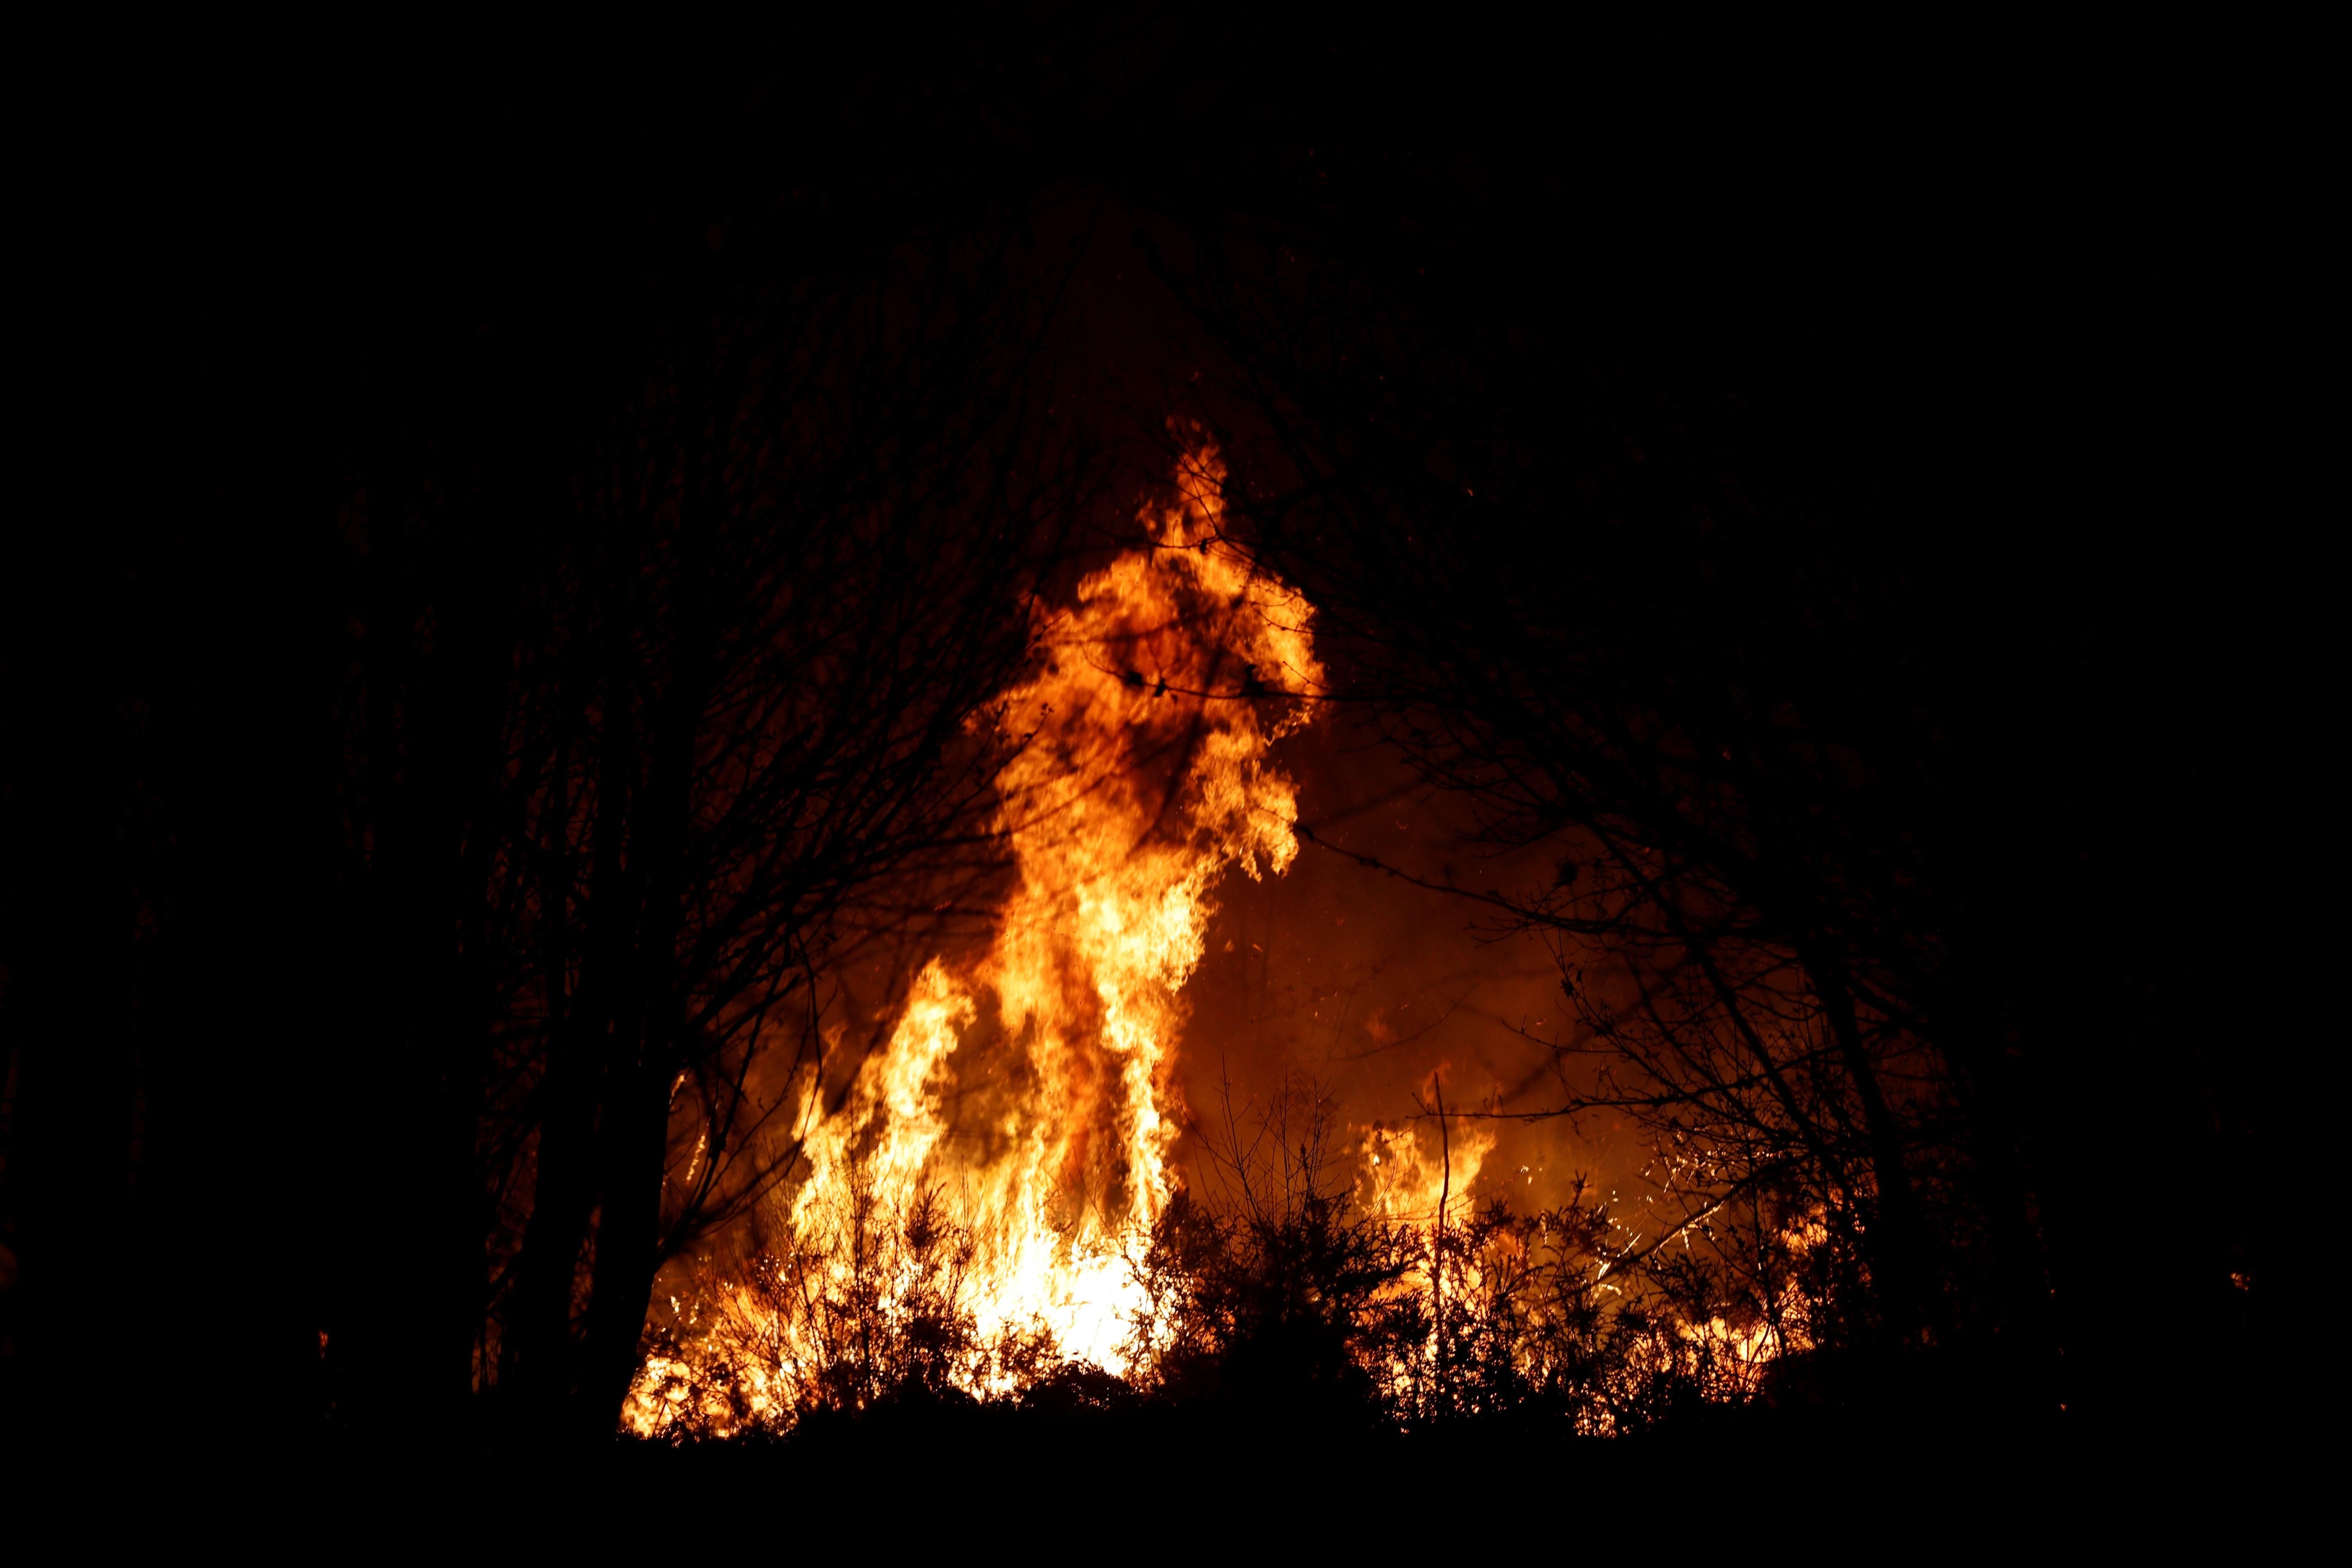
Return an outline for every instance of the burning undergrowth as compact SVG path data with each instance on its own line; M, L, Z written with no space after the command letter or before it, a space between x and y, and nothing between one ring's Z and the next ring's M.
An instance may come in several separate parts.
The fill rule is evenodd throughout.
M982 954L922 968L887 1040L844 1088L812 1071L798 1087L796 1177L751 1223L755 1244L728 1266L700 1265L653 1327L625 1419L641 1436L719 1436L787 1428L814 1410L862 1410L908 1394L1013 1402L1065 1396L1316 1402L1409 1422L1538 1405L1560 1409L1588 1431L1625 1430L1672 1399L1739 1397L1774 1353L1806 1342L1789 1227L1751 1226L1780 1247L1779 1284L1730 1303L1715 1298L1721 1277L1632 1249L1599 1202L1524 1215L1470 1197L1493 1134L1446 1117L1339 1135L1328 1103L1295 1085L1255 1110L1251 1139L1202 1135L1219 1191L1188 1191L1171 1157L1189 1118L1173 1074L1184 985L1202 959L1215 884L1229 872L1281 875L1297 854L1296 790L1269 749L1309 721L1322 679L1305 598L1261 574L1221 535L1221 466L1206 452L1182 466L1174 500L1146 518L1150 541L1083 580L1071 608L1039 620L1037 668L997 710L1020 743L1001 777L1001 829L1018 869Z
M1002 1246L936 1184L890 1205L863 1170L849 1178L847 1223L759 1255L724 1279L707 1277L691 1315L656 1337L627 1414L639 1435L674 1438L784 1433L810 1415L969 1400L1054 1409L1150 1404L1183 1408L1265 1409L1311 1420L1412 1427L1492 1417L1545 1417L1591 1436L1641 1430L1683 1411L1752 1398L1779 1356L1811 1344L1804 1262L1814 1237L1794 1227L1748 1237L1777 1251L1777 1296L1729 1289L1719 1258L1662 1248L1633 1258L1606 1203L1586 1200L1528 1215L1493 1199L1437 1214L1437 1194L1407 1194L1372 1182L1313 1124L1301 1141L1278 1106L1261 1112L1257 1150L1221 1151L1228 1179L1211 1194L1177 1189L1148 1230L1122 1237L1112 1258L1128 1294L1108 1357L1075 1353L1043 1317L1006 1321L991 1303L990 1255Z

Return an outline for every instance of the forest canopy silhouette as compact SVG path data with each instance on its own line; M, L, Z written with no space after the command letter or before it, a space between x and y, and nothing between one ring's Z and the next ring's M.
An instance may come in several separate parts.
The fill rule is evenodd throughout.
M2272 480L2230 475L2256 410L2174 431L2202 343L2152 350L2081 289L2132 197L2086 215L2026 173L2061 123L1958 137L1941 80L1893 76L1833 100L1760 85L1734 40L1589 32L1387 43L1323 20L1141 7L988 12L918 37L853 31L449 68L387 61L334 89L166 96L194 138L137 128L139 221L100 281L122 381L81 510L11 553L5 685L0 1372L11 1428L467 1451L773 1442L845 1454L877 1433L1161 1432L1209 1445L1286 1421L1340 1444L1510 1433L1518 1446L1756 1430L2011 1433L2261 1423L2294 1263L2273 1207L2238 1191L2282 1138L2251 1041L2294 1032L2265 974L2306 942L2231 923L2267 900L2237 747L2283 701L2183 626L2201 585L2159 542L2181 515L2259 506ZM1314 1062L1212 1036L1195 998L1251 945L1219 911L1312 862L1407 924L1540 954L1543 1013L1496 1021L1533 1068L1507 1083L1463 1051L1380 1057L1413 1021L1363 1024L1381 1104L1343 1099ZM1412 847L1410 810L1450 825L1444 856Z

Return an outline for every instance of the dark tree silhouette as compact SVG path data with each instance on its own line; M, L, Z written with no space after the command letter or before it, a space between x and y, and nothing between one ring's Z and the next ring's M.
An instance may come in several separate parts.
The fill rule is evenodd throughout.
M369 496L351 515L366 581L390 594L412 584L403 548L467 550L503 525L511 571L438 561L456 594L388 605L362 626L350 693L348 827L359 906L381 924L371 990L389 997L383 1057L441 1061L398 1126L442 1129L397 1190L445 1194L429 1230L448 1250L437 1310L378 1291L365 1257L348 1281L355 1310L447 1329L433 1344L433 1382L454 1392L492 1382L515 1417L609 1432L634 1369L655 1270L773 1185L792 1161L791 1071L820 1045L825 974L871 932L902 927L992 861L992 774L1007 745L988 706L1028 657L1027 594L1088 494L1092 463L1045 418L1048 316L1007 275L1023 261L1002 229L888 259L865 275L800 277L762 255L743 287L724 248L688 278L640 384L551 475L568 489L511 499L506 519L402 514Z
M1541 274L1549 208L1533 174L1499 153L1475 179L1404 173L1343 147L1318 168L1319 199L1285 214L1208 219L1160 246L1161 272L1192 300L1225 371L1203 384L1198 409L1239 452L1234 512L1255 549L1320 606L1342 701L1361 702L1431 783L1470 803L1494 847L1551 846L1559 875L1541 888L1454 887L1501 927L1553 932L1582 1029L1560 1039L1564 1097L1537 1115L1609 1108L1649 1125L1682 1205L1675 1234L1714 1236L1748 1202L1764 1229L1725 1239L1733 1254L1822 1219L1853 1269L1838 1340L1858 1347L1959 1346L1999 1365L2029 1405L2134 1398L2123 1360L2086 1372L2137 1287L2102 1239L2108 1163L2130 1161L2136 1114L2178 1129L2197 1092L2156 1089L2133 1054L2163 1038L2168 1075L2190 1072L2196 1042L2139 1000L2087 1006L2078 996L2144 970L2163 944L2119 890L2144 885L2128 840L2148 816L2102 816L2100 729L2072 730L2090 674L2072 643L2097 561L2021 548L2038 520L1967 512L1985 489L1926 485L1976 388L1869 411L1832 378L1887 375L1884 361L1833 344L1817 381L1641 321L1596 328L1582 296ZM2221 1302L2251 1216L2208 1215L2198 1289ZM2150 1087L2133 1112L2083 1120L2106 1076ZM2048 900L2073 900L2082 923L2046 918Z

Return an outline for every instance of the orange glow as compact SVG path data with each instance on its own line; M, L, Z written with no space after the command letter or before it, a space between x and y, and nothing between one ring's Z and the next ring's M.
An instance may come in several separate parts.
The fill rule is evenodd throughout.
M1308 706L1289 697L1321 686L1305 599L1257 573L1220 536L1222 463L1202 450L1180 469L1177 501L1145 515L1152 546L1129 552L1081 582L1073 608L1040 621L1041 668L1004 697L1005 725L1031 738L1002 776L1002 817L1019 870L988 952L963 973L937 959L921 971L887 1047L864 1063L845 1100L827 1114L818 1082L803 1087L805 1175L786 1201L785 1229L802 1258L821 1258L819 1289L876 1261L842 1244L869 1215L909 1216L931 1192L971 1241L957 1281L983 1342L1045 1331L1063 1356L1126 1373L1125 1342L1144 1297L1129 1258L1174 1194L1169 1154L1183 1116L1173 1073L1182 988L1202 958L1214 884L1234 867L1254 878L1284 871L1297 856L1295 785L1266 756L1271 742L1307 721ZM793 1403L823 1358L784 1325L764 1325L775 1365L735 1371L759 1386L737 1391L756 1413ZM653 1432L679 1415L672 1363L649 1361L628 1414L632 1427ZM920 1287L911 1259L880 1287L884 1307ZM977 1393L1005 1385L1003 1373L974 1367L958 1378ZM986 1071L957 1054L985 1031ZM751 1292L718 1310L758 1311Z
M1393 1128L1376 1125L1367 1129L1361 1148L1362 1170L1358 1187L1358 1204L1366 1213L1394 1221L1426 1226L1436 1221L1443 1198L1450 1198L1447 1217L1456 1220L1468 1212L1467 1197L1486 1159L1498 1141L1492 1130L1481 1124L1453 1127L1443 1147L1431 1148L1411 1124Z

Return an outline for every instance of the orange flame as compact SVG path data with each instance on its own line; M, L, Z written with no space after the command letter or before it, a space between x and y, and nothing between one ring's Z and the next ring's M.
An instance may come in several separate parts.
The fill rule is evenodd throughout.
M906 1215L933 1188L976 1241L964 1283L982 1336L1046 1329L1065 1355L1125 1373L1122 1343L1144 1297L1125 1254L1167 1208L1176 1183L1168 1160L1182 1115L1172 1077L1181 989L1202 958L1213 885L1232 867L1254 878L1286 869L1297 854L1295 785L1266 756L1272 742L1306 722L1306 705L1284 698L1320 687L1305 598L1256 571L1221 536L1223 467L1213 451L1197 451L1179 470L1177 502L1145 512L1151 546L1127 552L1080 583L1073 609L1040 620L1043 668L1003 697L1007 721L1031 737L1002 777L1002 817L1019 870L989 952L965 973L935 958L919 974L887 1046L863 1064L845 1100L827 1115L817 1082L803 1087L805 1177L789 1201L789 1234L812 1253L855 1224L860 1203ZM959 1074L958 1049L985 1040L983 1069Z
M1435 1223L1443 1201L1451 1198L1450 1218L1457 1219L1470 1211L1466 1200L1486 1160L1498 1141L1491 1128L1476 1124L1453 1129L1438 1151L1429 1149L1413 1125L1388 1126L1376 1124L1366 1129L1361 1147L1362 1170L1357 1189L1359 1205L1368 1213L1399 1223L1427 1225Z

